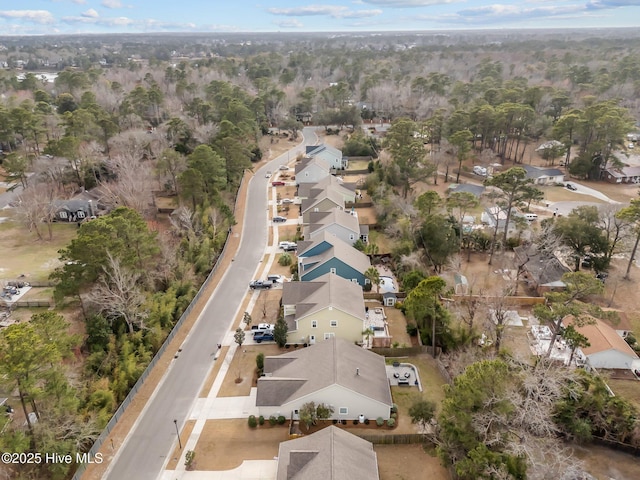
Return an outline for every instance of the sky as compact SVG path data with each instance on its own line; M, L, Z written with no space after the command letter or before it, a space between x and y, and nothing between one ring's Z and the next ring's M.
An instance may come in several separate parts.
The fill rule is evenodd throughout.
M97 33L193 32L333 32L486 29L640 27L640 0L494 0L411 0L309 0L92 0L0 0L0 35L19 35Z

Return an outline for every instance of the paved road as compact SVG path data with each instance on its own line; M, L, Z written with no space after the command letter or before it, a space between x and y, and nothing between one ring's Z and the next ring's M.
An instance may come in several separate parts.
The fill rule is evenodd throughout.
M258 170L250 182L243 228L242 241L234 261L219 284L183 345L179 358L174 360L163 381L158 387L121 448L104 478L115 480L130 479L142 480L158 478L166 459L177 440L176 430L173 420L177 419L178 427L182 428L193 403L197 397L212 364L216 346L225 336L248 289L248 283L252 280L257 266L262 259L268 233L266 188L268 180L265 176L267 169L272 171L294 159L305 147L301 145L278 157ZM318 140L313 128L304 128L304 144L314 145Z

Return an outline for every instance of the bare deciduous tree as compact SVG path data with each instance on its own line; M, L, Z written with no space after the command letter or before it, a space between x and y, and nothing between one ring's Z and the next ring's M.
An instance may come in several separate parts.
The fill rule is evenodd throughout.
M136 327L142 329L148 314L144 307L146 298L139 284L141 274L133 271L121 265L119 260L108 253L108 264L103 268L103 272L89 296L89 300L111 321L121 319L126 322L129 332L132 333Z

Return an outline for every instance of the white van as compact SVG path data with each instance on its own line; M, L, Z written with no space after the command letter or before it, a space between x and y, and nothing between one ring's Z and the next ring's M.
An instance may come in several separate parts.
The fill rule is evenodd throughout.
M530 222L537 220L538 217L537 214L533 213L525 213L524 215L526 219Z
M479 166L474 166L473 169L473 173L482 176L487 176L487 170L485 167Z

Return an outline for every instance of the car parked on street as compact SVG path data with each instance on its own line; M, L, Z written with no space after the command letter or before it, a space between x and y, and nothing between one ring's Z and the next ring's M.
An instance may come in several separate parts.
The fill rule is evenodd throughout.
M267 171L265 175L266 178L270 178L272 175L273 174L269 171Z
M272 287L273 283L271 281L267 281L255 280L251 282L250 282L249 286L251 290L260 289L269 289Z

